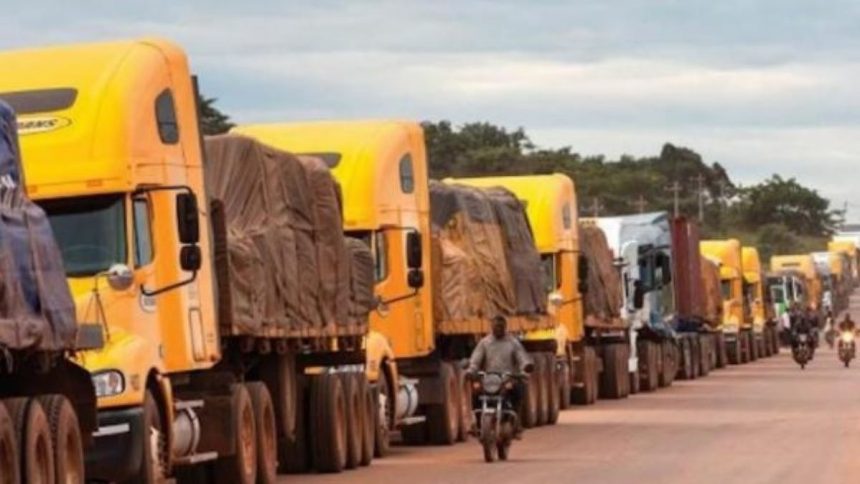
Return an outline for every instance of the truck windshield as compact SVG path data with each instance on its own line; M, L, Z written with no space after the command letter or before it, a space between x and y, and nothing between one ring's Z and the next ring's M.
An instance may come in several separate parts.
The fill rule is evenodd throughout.
M771 294L772 300L776 303L782 303L786 302L784 288L779 286L771 287Z
M62 254L67 275L73 277L91 276L108 269L115 263L127 263L125 217L124 210L123 195L102 195L96 196L45 200L38 202L47 214Z

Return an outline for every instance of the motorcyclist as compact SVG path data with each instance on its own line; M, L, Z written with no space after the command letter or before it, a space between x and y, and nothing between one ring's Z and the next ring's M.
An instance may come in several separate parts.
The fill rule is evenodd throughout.
M521 343L507 332L507 319L503 316L495 316L492 321L492 332L479 341L470 358L467 374L473 377L478 371L515 374L532 372L534 364ZM513 408L522 414L521 407L525 390L525 384L520 380L515 380L513 388L507 395ZM518 437L523 430L519 424L515 432Z
M840 332L856 332L856 326L855 322L851 319L850 314L846 313L843 320L839 323L838 327Z
M792 347L798 342L798 335L803 334L812 335L813 329L813 322L805 313L797 311L791 315L791 327Z

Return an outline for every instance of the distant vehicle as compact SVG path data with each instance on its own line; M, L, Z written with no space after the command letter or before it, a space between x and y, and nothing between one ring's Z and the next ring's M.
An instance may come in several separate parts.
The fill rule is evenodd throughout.
M812 354L812 345L810 340L811 336L806 333L797 334L792 346L792 354L795 361L797 363L801 366L801 369L805 369L806 364L811 360Z
M852 331L843 331L840 335L838 343L838 356L840 361L844 364L845 368L849 368L851 360L856 357L855 333Z

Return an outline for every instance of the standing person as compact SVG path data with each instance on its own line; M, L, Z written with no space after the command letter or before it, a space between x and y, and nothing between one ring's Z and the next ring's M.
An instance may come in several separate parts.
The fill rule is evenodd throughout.
M479 371L499 373L530 373L534 366L531 359L520 342L507 332L507 319L503 316L495 316L492 321L492 332L481 340L475 348L471 356L467 373L473 375ZM526 384L516 379L513 390L509 393L510 402L513 408L520 412ZM522 431L521 424L518 424L515 434L520 435Z

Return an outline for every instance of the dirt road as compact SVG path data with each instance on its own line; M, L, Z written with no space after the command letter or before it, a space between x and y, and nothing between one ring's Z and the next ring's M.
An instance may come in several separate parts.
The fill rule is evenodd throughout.
M398 482L412 484L446 482L491 484L535 482L620 483L777 483L781 484L844 483L860 481L860 366L844 369L832 349L821 348L805 371L801 371L785 349L779 356L716 372L704 379L676 383L673 387L649 394L640 394L623 401L601 401L595 406L564 412L557 426L527 431L524 440L513 445L511 462L485 465L478 444L473 441L452 447L395 448L391 457L373 462L373 467L333 476L292 476L305 483ZM855 320L860 320L860 298L854 298Z

